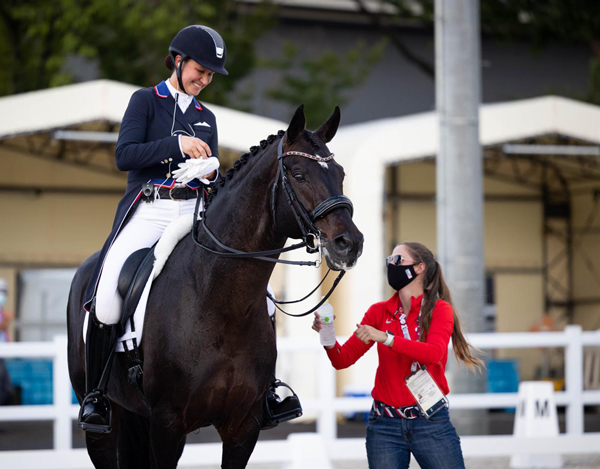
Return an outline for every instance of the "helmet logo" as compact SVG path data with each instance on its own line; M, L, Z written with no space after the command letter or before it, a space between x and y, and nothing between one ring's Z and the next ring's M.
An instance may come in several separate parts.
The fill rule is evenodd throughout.
M219 34L211 28L204 26L198 25L198 27L202 29L208 33L213 40L215 47L216 57L221 60L224 56L224 44L223 40Z

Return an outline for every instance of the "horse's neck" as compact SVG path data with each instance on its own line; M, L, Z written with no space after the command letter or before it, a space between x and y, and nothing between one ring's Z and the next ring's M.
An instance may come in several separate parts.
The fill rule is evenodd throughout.
M274 222L269 209L270 205L271 190L277 174L276 157L272 152L274 145L270 145L265 154L253 156L226 184L224 188L221 188L206 213L206 224L209 228L221 242L230 247L247 252L276 249L284 246L285 238L276 234Z
M276 156L272 153L254 156L227 181L224 187L220 187L209 205L205 214L205 224L219 241L230 248L246 252L251 252L277 249L284 246L286 239L276 233L270 210L271 189L277 176ZM199 282L206 286L207 281L209 290L220 291L224 288L223 295L217 295L226 303L237 300L231 297L231 287L235 286L236 297L244 300L245 304L232 309L245 309L247 304L264 300L267 284L275 265L266 261L250 259L232 259L219 256L196 248L194 257L190 265ZM213 249L223 252L200 227L198 231L201 243ZM211 271L217 275L204 275ZM273 150L270 145L265 151Z

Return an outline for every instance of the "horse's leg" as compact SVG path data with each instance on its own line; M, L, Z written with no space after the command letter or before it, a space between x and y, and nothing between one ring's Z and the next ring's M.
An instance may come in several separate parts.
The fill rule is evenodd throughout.
M115 430L119 431L117 440L118 452L119 469L151 468L151 451L149 441L149 420L124 409L121 412L120 424Z
M232 416L227 422L220 424L217 428L223 442L222 461L222 468L227 469L232 469L245 468L257 442L260 431L260 420L251 415L240 416Z
M185 433L178 431L171 426L167 426L161 423L154 421L150 427L150 439L152 459L153 464L148 468L157 469L175 469L183 451L185 444L186 437Z

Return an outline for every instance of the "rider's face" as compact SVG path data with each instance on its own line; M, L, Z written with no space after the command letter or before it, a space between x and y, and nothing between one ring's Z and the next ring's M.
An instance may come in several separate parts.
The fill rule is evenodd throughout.
M207 86L211 83L214 73L214 72L204 67L191 59L187 59L182 66L182 81L186 92L190 95L196 96ZM177 59L177 65L179 62L179 56Z

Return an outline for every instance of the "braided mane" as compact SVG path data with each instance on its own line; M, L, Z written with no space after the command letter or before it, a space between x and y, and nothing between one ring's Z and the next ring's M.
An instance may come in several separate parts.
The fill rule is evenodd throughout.
M232 179L237 172L248 162L249 158L257 155L261 149L263 150L279 137L283 137L286 132L280 129L276 135L269 135L266 139L259 142L259 146L254 146L250 147L249 151L241 155L239 159L234 162L233 167L227 170L224 176L220 177L215 183L211 190L206 203L206 209L210 205L211 201L216 197L220 189L224 188L226 185L228 180Z

